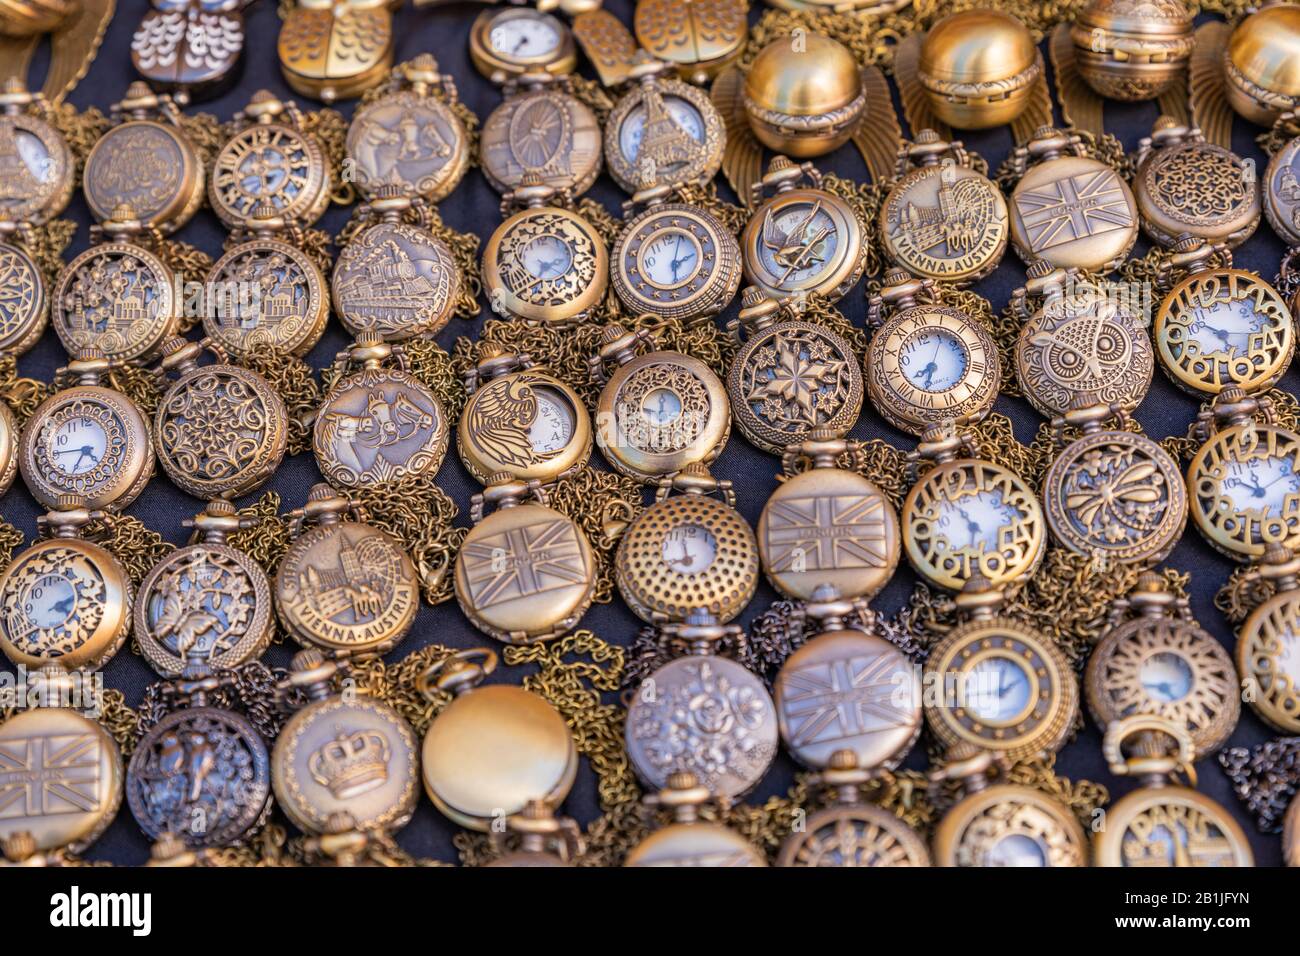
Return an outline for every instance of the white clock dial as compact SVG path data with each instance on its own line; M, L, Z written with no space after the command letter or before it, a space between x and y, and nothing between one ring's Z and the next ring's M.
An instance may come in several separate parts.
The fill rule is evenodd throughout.
M1187 326L1188 340L1196 345L1199 354L1245 355L1250 351L1252 335L1262 330L1264 319L1246 301L1218 301L1209 307L1197 307L1193 313L1193 319Z
M567 243L557 236L543 235L530 240L525 246L521 254L524 267L534 277L539 280L558 279L570 270L573 261L572 252Z
M1255 458L1244 462L1231 461L1227 463L1225 476L1221 484L1222 493L1237 513L1258 513L1266 516L1282 514L1287 496L1300 492L1300 476L1295 473L1291 458Z
M697 573L706 570L712 565L717 553L717 544L715 536L705 528L694 524L687 524L672 529L664 537L660 554L667 566L680 573Z
M979 661L964 674L964 706L981 720L997 723L1007 723L1025 711L1030 704L1031 682L1027 673L1017 662L1008 658L995 656Z
M642 401L641 410L643 416L653 427L663 427L671 424L680 418L682 411L682 405L681 398L669 388L656 388L647 393Z
M966 347L956 335L947 329L938 328L926 330L908 337L899 351L899 367L909 383L925 392L941 392L949 390L962 381L969 367L969 358Z
M1144 691L1154 700L1164 703L1170 703L1184 699L1191 692L1194 678L1192 669L1186 660L1180 655L1168 652L1161 652L1153 655L1141 664L1138 675Z
M77 475L93 470L103 459L107 451L108 438L102 424L95 419L83 416L68 418L54 429L48 441L48 453L55 467L64 474Z
M60 627L71 617L76 608L77 596L74 586L67 578L56 574L48 574L41 577L31 586L23 597L23 612L34 627L45 629Z
M978 551L995 551L999 549L1002 528L1013 523L1019 516L1015 508L1005 503L1000 491L984 491L943 502L938 523L939 529L952 547L972 549Z
M667 229L653 237L641 250L639 256L640 271L644 277L657 286L668 289L676 289L686 284L696 276L702 265L699 245L689 233L681 229Z
M550 389L538 388L533 391L537 402L537 411L529 430L529 441L534 451L540 454L552 454L565 448L573 438L575 423L574 411L564 397Z
M537 58L553 53L559 46L561 37L554 24L543 19L524 16L502 18L489 30L489 41L494 51L506 57L517 60Z
M1020 867L1037 868L1047 866L1047 855L1043 846L1036 840L1024 834L1010 834L996 841L985 856L984 865L992 867Z

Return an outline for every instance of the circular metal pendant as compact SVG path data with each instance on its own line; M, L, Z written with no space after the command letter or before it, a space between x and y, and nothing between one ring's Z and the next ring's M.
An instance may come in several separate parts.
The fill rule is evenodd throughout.
M191 99L223 92L235 81L246 38L244 15L239 0L159 0L142 17L131 41L130 54L132 66L145 80L161 89L184 91Z
M1240 630L1235 651L1237 668L1243 680L1253 682L1255 693L1248 701L1256 713L1269 725L1290 736L1300 736L1300 591L1290 590L1279 592L1258 606L1247 619Z
M175 549L151 569L141 583L134 611L134 632L145 660L164 678L180 677L188 657L200 655L214 671L232 668L260 656L270 643L273 634L272 593L265 571L247 553L217 542L204 542Z
M469 51L472 62L482 75L494 80L501 76L517 75L533 70L544 70L557 74L571 73L576 65L576 49L571 32L563 22L550 14L530 8L509 8L502 10L485 10L477 16L470 29Z
M672 352L653 352L634 358L618 367L602 390L597 405L595 439L607 461L620 472L651 484L693 462L710 463L722 452L730 433L730 407L723 384L704 362L684 354Z
M22 432L18 462L25 482L38 503L53 509L61 495L76 495L89 510L125 508L140 494L153 474L155 459L148 423L134 403L120 392L99 386L80 385L54 394L39 406Z
M26 798L9 801L6 812L0 815L0 841L28 832L34 839L37 852L66 848L76 853L93 843L111 824L121 803L123 770L119 747L101 724L72 709L43 707L22 711L0 724L0 752L16 757L17 762L0 770L0 784Z
M23 248L0 241L0 352L17 357L27 352L37 343L47 324L49 305L42 273L30 255Z
M271 778L277 804L300 830L310 833L325 832L331 815L344 812L352 816L354 829L396 831L409 821L418 799L418 743L409 725L397 712L384 703L359 693L349 699L336 696L313 702L292 716L276 739L271 760Z
M642 620L685 620L693 610L704 608L722 623L730 622L744 609L756 590L759 574L758 548L753 532L737 511L719 500L701 495L672 496L648 508L629 525L620 541L615 563L618 588L626 603Z
M1026 397L1039 412L1048 417L1065 414L1078 394L1090 393L1106 404L1117 404L1129 410L1136 408L1149 389L1155 363L1154 352L1145 327L1132 313L1123 299L1090 282L1075 281L1063 295L1050 297L1023 325L1015 346L1016 378Z
M1189 508L1194 524L1214 548L1240 560L1260 558L1269 544L1278 543L1290 548L1300 547L1300 436L1289 430L1250 422L1219 430L1197 451L1188 469Z
M0 647L11 661L34 669L54 661L70 669L95 669L113 657L125 641L130 628L134 590L127 572L112 554L98 545L81 539L60 537L41 540L19 554L0 577Z
M947 750L963 745L1004 754L1011 762L1058 751L1073 731L1079 704L1079 685L1068 659L1048 637L1005 617L968 620L954 627L932 651L925 664L924 687L942 689L924 702L927 724L937 739Z
M652 833L628 854L624 863L626 867L765 867L767 863L762 853L741 835L724 826L703 822L685 824L672 824Z
M1155 317L1154 336L1161 363L1173 382L1184 390L1213 395L1234 384L1250 393L1266 389L1276 382L1289 366L1295 343L1295 328L1285 301L1273 287L1253 273L1235 269L1221 269L1191 274L1176 285L1164 298Z
M982 174L966 166L948 162L909 170L891 189L880 210L879 227L882 246L889 260L918 278L957 283L973 282L993 272L1005 253L1009 231L1008 208L1000 190Z
M683 203L659 203L640 213L625 226L615 245L612 257L611 279L615 292L631 314L651 313L656 316L688 322L720 312L734 299L742 274L739 245L716 218L698 207Z
M313 448L318 466L328 482L338 489L349 489L401 481L411 477L435 475L443 462L451 430L439 399L419 380L398 368L364 368L336 381L317 412L313 429Z
M0 495L4 494L11 485L18 470L19 453L18 448L20 433L18 424L8 406L0 403Z
M1272 157L1266 170L1263 194L1263 209L1272 228L1288 246L1300 245L1300 162L1296 162L1300 154L1300 136L1291 140Z
M926 867L930 865L930 855L924 840L894 812L869 804L825 808L809 815L802 831L791 835L782 846L777 861L779 867Z
M1251 867L1254 862L1248 838L1231 814L1216 802L1192 789L1174 785L1136 789L1112 803L1106 812L1106 828L1093 834L1094 865L1105 867Z
M202 205L204 194L204 168L201 156L180 130L168 124L151 120L131 120L109 129L95 144L86 160L83 175L83 191L91 213L100 221L108 220L119 206L128 205L143 224L171 233L185 225Z
M167 714L145 733L134 750L126 772L126 794L131 813L148 838L155 840L172 833L193 849L229 846L245 837L265 819L270 809L270 762L265 743L250 722L239 713L211 707L190 707Z
M1260 191L1253 167L1248 169L1245 161L1230 150L1205 141L1190 141L1155 149L1139 167L1133 186L1143 229L1154 242L1170 248L1184 232L1233 247L1247 240L1257 228L1261 211Z
M865 265L863 226L850 206L834 195L819 189L797 188L779 192L756 210L745 227L740 239L746 280L777 300L817 293L834 302L842 298L861 276Z
M331 187L328 162L320 145L315 138L288 125L271 122L257 122L232 136L215 156L207 197L211 208L228 228L243 226L252 221L254 208L263 203L272 204L286 220L309 226L318 220L329 204Z
M638 45L655 57L673 63L682 79L704 84L739 55L747 37L747 4L739 0L693 0L685 4L672 0L638 0L634 16L634 30Z
M608 256L604 242L593 226L582 216L561 207L535 207L515 212L496 229L484 248L481 276L492 310L506 319L517 318L555 326L566 326L586 320L603 299L609 280Z
M490 684L462 692L432 720L423 743L421 763L425 789L436 808L454 822L482 833L491 830L493 823L522 810L530 800L542 800L557 807L568 794L576 776L578 757L572 734L561 715L542 697L511 684Z
M205 306L202 319L204 330L213 341L237 358L246 359L267 354L305 356L321 338L329 317L330 305L325 278L312 259L292 244L272 239L255 239L239 244L220 258L209 272L205 284Z
M539 371L525 370L494 377L476 389L469 398L462 413L457 432L461 460L472 475L485 484L491 476L505 472L523 481L537 479L546 484L581 467L588 460L592 445L591 421L582 400L570 387L554 377Z
M599 122L592 110L562 87L552 85L528 87L528 75L522 81L527 88L511 95L487 117L480 137L479 162L485 176L497 192L508 193L522 186L525 174L531 172L539 176L542 183L575 198L586 192L594 182L602 168L602 148Z
M39 117L29 113L0 110L0 169L4 170L0 184L0 221L41 225L60 214L67 206L75 185L74 159L66 140L57 129Z
M149 359L167 339L175 334L182 317L183 303L178 300L175 275L155 254L130 242L110 242L87 249L70 262L59 275L52 299L52 322L59 339L70 355L91 347L99 350L111 363L130 363Z
M358 108L349 127L346 143L347 157L353 160L356 186L363 196L372 197L378 188L385 185L398 185L404 193L421 196L431 202L441 201L455 189L469 165L469 139L461 120L439 96L421 94L414 90L406 89L386 94Z
M940 821L934 836L935 865L949 867L1082 867L1088 864L1087 842L1078 821L1070 811L1044 792L1022 785L998 784L968 795L951 808Z
M1048 526L1056 540L1071 551L1122 564L1155 564L1167 557L1182 535L1187 519L1187 492L1177 464L1158 444L1143 435L1121 430L1104 430L1085 434L1060 451L1045 476L1042 493Z
M1284 861L1287 866L1295 868L1300 867L1300 798L1293 798L1288 808L1284 818L1282 838Z
M604 135L604 154L610 174L625 191L631 193L640 188L640 171L644 162L652 163L658 183L668 186L708 182L720 169L726 134L722 118L704 91L674 78L661 76L632 88L620 98L606 120Z
M941 588L958 592L973 575L980 574L997 587L1019 582L1033 573L1043 556L1045 528L1041 505L1031 489L1014 473L993 463L973 458L943 463L925 473L909 492L902 509L903 538L908 559L923 578Z
M389 341L431 336L441 330L451 318L462 279L451 250L441 239L406 223L380 222L363 229L343 248L333 271L331 285L334 307L343 325L354 335L366 331L376 332Z
M1103 272L1118 267L1133 246L1139 232L1137 203L1126 181L1109 166L1089 158L1067 156L1050 159L1030 168L1013 191L1010 205L1012 242L1019 256L1027 263L1041 257L1057 267Z
M655 791L666 787L670 775L690 771L715 798L727 800L741 797L759 783L779 750L777 714L763 682L744 666L728 658L707 654L693 654L670 661L653 672L636 692L627 714L625 740L629 760L640 779Z
M778 322L754 333L739 347L728 373L727 386L736 425L750 442L769 453L783 454L788 447L806 440L814 427L844 434L858 421L864 393L862 369L850 343L823 326L801 320Z

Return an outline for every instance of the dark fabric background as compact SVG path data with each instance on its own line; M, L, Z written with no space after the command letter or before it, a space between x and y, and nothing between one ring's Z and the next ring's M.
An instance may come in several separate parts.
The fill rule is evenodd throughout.
M443 71L454 75L462 98L483 119L500 101L500 92L474 69L466 52L469 26L482 5L467 3L421 11L407 5L397 14L398 61L428 50L436 55ZM281 77L275 46L280 24L273 0L258 0L247 13L247 39L241 80L221 98L192 106L228 119L259 89L268 88L284 99L293 96ZM119 7L93 67L70 98L78 107L97 106L107 112L133 78L128 46L147 0L119 0ZM1236 638L1212 602L1233 567L1210 550L1191 526L1167 563L1192 573L1192 607L1201 624L1231 648ZM734 434L714 472L735 482L741 512L754 523L772 487L780 463ZM498 197L476 168L439 207L449 226L487 238L499 222ZM422 608L413 631L391 658L395 660L432 641L465 648L487 643L452 603ZM188 536L180 523L201 505L158 477L129 511L168 539L181 544ZM1177 391L1157 372L1150 394L1136 415L1153 438L1184 434L1198 407L1197 400ZM1110 777L1100 753L1100 734L1091 724L1061 754L1057 768L1066 776L1103 782L1116 797L1132 788L1131 782ZM451 839L456 830L424 798L412 823L399 836L399 842L413 854L455 861ZM1259 834L1239 805L1216 761L1201 762L1201 789L1236 814L1251 837L1259 865L1280 865L1279 837ZM87 854L92 859L132 865L146 860L149 846L124 805L115 823ZM287 459L267 487L281 493L285 508L298 507L319 475L310 453ZM1106 104L1107 127L1132 151L1157 116L1155 104ZM122 689L133 706L155 676L142 658L124 650L105 669L107 685ZM1236 263L1272 280L1285 247L1266 224L1236 254ZM617 602L592 608L582 623L611 642L629 644L640 622ZM1010 251L999 270L976 288L999 309L1025 277L1021 264ZM67 359L52 331L21 362L21 373L46 379ZM19 479L0 503L4 517L32 537L38 509ZM216 218L205 209L178 236L218 256L225 233ZM598 815L593 775L585 764L564 810L584 824ZM457 501L467 524L468 498L478 487L451 453L439 477L443 488ZM1006 128L961 136L995 168L1013 145ZM1012 418L1020 441L1031 442L1041 420L1026 402L1001 397L995 407ZM902 448L913 447L913 439L889 428L868 406L850 437L882 437ZM783 755L749 800L756 803L785 792L792 779L792 765ZM857 179L867 176L858 153L850 146L817 161L821 169ZM874 606L887 614L903 605L915 579L904 566ZM327 365L348 340L335 320L308 359L318 368ZM1251 711L1245 709L1229 745L1257 744L1271 735ZM1233 144L1239 154L1255 158L1261 177L1267 160L1252 141L1258 131L1238 119ZM79 192L66 214L80 225L67 259L87 248L90 218ZM590 194L617 214L626 196L604 175ZM477 323L455 319L438 339L449 351L458 335L474 335L488 313L485 305ZM839 305L857 326L864 322L865 300L859 285ZM740 622L744 624L767 608L776 595L764 584ZM334 206L320 224L334 234L347 219L347 210ZM607 0L606 7L630 24L634 0ZM286 666L293 648L279 645L267 653L268 664ZM518 682L521 671L502 667L494 679ZM1295 367L1281 381L1291 391L1300 381ZM919 747L906 764L921 769L925 762ZM44 51L34 65L33 77L44 76ZM750 20L760 17L763 7L756 3ZM1148 248L1140 239L1135 256ZM339 107L350 116L352 103Z

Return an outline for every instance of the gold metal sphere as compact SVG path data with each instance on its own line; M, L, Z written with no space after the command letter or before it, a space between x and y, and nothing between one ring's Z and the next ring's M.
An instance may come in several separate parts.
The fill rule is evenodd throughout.
M811 33L778 39L767 45L755 58L744 81L743 98L750 125L759 140L773 150L799 159L825 155L847 141L864 117L866 106L859 63L844 45L821 34Z
M1161 94L1182 75L1195 45L1193 17L1182 0L1092 0L1081 12L1071 30L1077 70L1093 90L1103 97L1125 101L1140 101L1152 99Z
M1300 107L1300 4L1279 3L1267 6L1241 21L1230 36L1224 55L1225 90L1228 101L1241 116L1258 125L1271 126L1280 114Z
M928 95L934 114L943 122L957 129L983 129L1010 123L1028 107L1033 86L1043 76L1043 61L1031 34L1019 19L994 10L972 10L947 16L931 27L921 44L917 78Z

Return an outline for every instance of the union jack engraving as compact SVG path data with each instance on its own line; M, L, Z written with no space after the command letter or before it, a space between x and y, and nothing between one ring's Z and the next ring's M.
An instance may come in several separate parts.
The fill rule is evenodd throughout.
M585 587L589 572L574 526L568 520L550 520L506 531L464 545L462 553L470 595L473 605L480 608L570 586Z
M819 495L773 502L769 510L766 536L774 573L790 570L798 561L807 571L885 567L888 563L888 546L883 499L856 495L832 496Z
M101 805L100 753L98 740L90 734L68 734L14 739L0 742L0 819L9 819L91 812Z
M898 663L895 654L882 653L857 656L795 668L785 675L783 709L789 726L790 746L797 747L891 730L911 719L908 709L899 707L894 699L898 686Z
M1015 202L1033 250L1040 251L1077 240L1133 226L1132 213L1120 179L1113 170L1107 169L1095 172L1084 173L1054 181L1037 189L1027 190L1015 196Z

